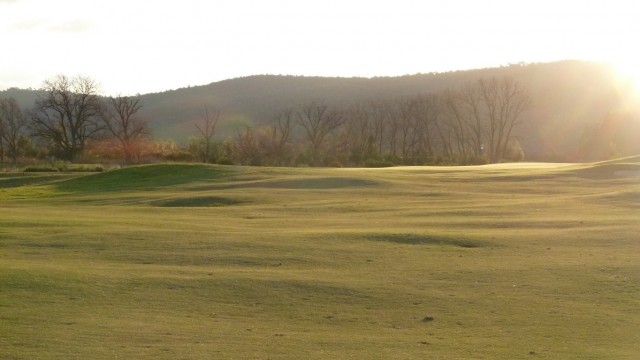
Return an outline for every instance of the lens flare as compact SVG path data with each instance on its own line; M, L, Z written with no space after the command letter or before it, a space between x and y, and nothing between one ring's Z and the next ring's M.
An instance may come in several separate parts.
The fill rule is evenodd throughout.
M611 63L617 77L620 86L629 92L629 96L635 101L640 102L640 61L633 58L627 58L629 59L619 60Z

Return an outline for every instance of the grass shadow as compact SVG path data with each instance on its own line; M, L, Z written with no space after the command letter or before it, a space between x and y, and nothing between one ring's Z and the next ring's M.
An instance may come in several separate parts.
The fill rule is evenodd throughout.
M229 189L242 188L256 188L279 189L289 189L312 190L335 189L370 186L379 185L380 183L375 181L355 178L333 177L323 177L321 178L310 178L279 180L273 180L249 182L229 185L224 188L231 188Z
M158 201L153 202L152 205L162 207L212 207L234 205L240 204L245 202L234 199L222 197L214 196L200 196L196 197L192 197L176 198Z
M451 246L465 248L478 248L483 246L482 242L465 238L453 237L438 235L416 234L399 234L369 234L364 236L366 240L387 242L403 244L418 245L438 245Z

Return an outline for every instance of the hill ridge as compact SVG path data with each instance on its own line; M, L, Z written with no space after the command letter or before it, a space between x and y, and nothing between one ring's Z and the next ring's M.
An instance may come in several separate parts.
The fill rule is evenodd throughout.
M547 63L513 64L499 67L432 73L421 73L396 76L362 77L332 77L289 75L251 75L194 86L141 95L142 108L140 115L148 120L156 139L172 139L180 144L187 144L188 138L197 134L194 124L202 119L204 107L221 109L223 114L217 130L218 140L234 135L247 126L257 126L269 124L275 112L288 108L297 108L306 103L314 101L337 107L347 107L357 102L380 99L388 99L453 89L480 78L511 77L529 90L533 99L533 107L524 117L521 125L516 130L516 136L525 152L526 159L540 161L590 161L607 159L609 143L616 143L615 155L631 155L640 153L640 146L631 135L640 133L640 105L630 108L626 107L623 89L618 82L612 68L601 63L575 60L565 60ZM8 89L0 92L0 97L15 96L24 109L29 109L38 94L37 90ZM614 130L605 138L586 139L590 132L597 132L611 114L617 116Z

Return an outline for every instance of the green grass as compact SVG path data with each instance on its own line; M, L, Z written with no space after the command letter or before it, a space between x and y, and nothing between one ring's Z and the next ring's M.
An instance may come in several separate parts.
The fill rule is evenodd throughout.
M288 169L169 164L135 167L67 178L46 174L31 174L26 181L0 179L0 359L119 358L192 359L530 359L637 359L640 339L640 178L633 173L637 157L613 162L590 164L507 164L472 167L408 167L373 169Z

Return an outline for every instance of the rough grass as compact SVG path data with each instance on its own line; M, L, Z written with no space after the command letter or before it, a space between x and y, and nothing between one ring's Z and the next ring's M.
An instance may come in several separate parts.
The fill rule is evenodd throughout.
M37 177L24 183L0 187L0 359L118 358L321 359L333 358L438 359L636 359L640 337L640 254L638 211L639 178L603 171L603 175L583 176L605 164L508 164L459 168L440 167L367 169L279 169L169 164L129 168L68 179Z

